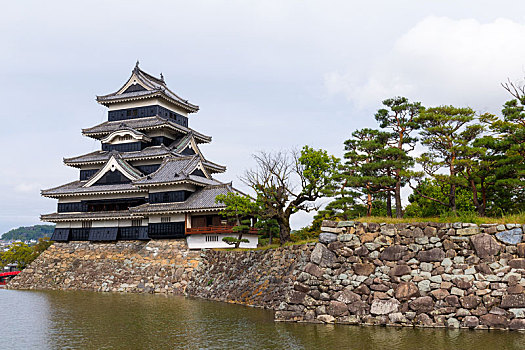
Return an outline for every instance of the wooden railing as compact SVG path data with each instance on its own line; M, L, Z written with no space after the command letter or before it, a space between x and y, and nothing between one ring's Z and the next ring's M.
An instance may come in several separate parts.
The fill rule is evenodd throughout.
M234 233L233 230L234 226L231 226L221 225L219 226L198 227L190 228L186 228L186 234L220 234L224 233L228 234L230 233ZM252 227L245 233L252 234L259 234L259 230L256 228Z

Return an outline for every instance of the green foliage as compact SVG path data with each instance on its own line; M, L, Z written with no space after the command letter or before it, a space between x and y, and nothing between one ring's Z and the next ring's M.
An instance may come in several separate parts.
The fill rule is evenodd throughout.
M439 183L435 180L427 178L418 184L417 191L414 191L408 198L410 204L405 207L405 217L437 217L449 212L447 207L433 200L428 199L427 197L435 198L442 202L447 202L450 191L450 185ZM463 188L459 188L456 193L456 204L458 212L472 212L476 210L472 203L470 190Z
M4 266L8 264L17 264L18 268L22 269L29 265L32 260L33 255L33 251L30 246L22 242L14 242L7 251L1 254L2 265Z
M249 197L236 193L230 192L224 195L218 195L214 201L222 203L226 206L220 213L222 215L228 218L235 220L236 224L233 230L234 233L238 233L238 238L228 237L223 238L223 241L238 248L241 243L250 241L242 238L243 233L245 233L249 230L251 222L249 218L251 216L255 216L256 212L256 205Z
M51 245L54 243L47 238L40 238L37 244L30 246L22 242L16 242L11 245L7 251L0 253L0 266L2 267L8 264L17 264L19 269L23 269L29 265L33 261L44 251Z
M218 203L222 203L226 206L220 213L221 215L226 217L230 219L234 219L237 225L240 225L242 218L255 214L256 210L256 206L254 202L247 196L232 192L225 194L217 195L215 201Z
M230 245L234 245L236 247L234 248L238 248L240 243L249 243L249 241L248 239L231 237L225 237L221 240Z
M278 223L280 243L284 244L290 240L290 216L299 211L311 211L317 209L316 200L327 195L327 189L330 185L339 163L338 159L330 155L324 150L316 150L308 146L304 146L299 153L295 151L270 153L261 152L254 155L257 165L257 169L247 170L242 178L243 182L252 188L257 195L258 215L262 220L273 219Z
M20 227L9 231L3 234L1 238L3 240L19 240L23 241L30 240L37 240L44 237L50 237L54 230L55 225L33 225L35 226L24 227Z

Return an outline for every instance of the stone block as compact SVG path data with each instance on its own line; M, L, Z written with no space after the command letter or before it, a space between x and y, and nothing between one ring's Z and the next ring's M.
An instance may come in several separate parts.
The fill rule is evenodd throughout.
M485 314L480 317L480 323L483 325L493 328L498 328L503 329L507 328L509 324L509 320L507 317L499 315L491 314Z
M392 245L394 246L386 247L381 254L381 258L382 260L395 261L401 260L409 249L405 246L399 245Z
M375 265L370 263L355 263L353 266L353 267L355 274L365 276L367 276L371 274L375 271Z
M311 263L309 263L305 265L304 271L318 278L322 277L322 276L324 273L322 269L317 266L318 265Z
M323 220L321 224L321 227L329 227L334 228L338 227L338 223L337 221L329 220Z
M328 244L337 240L337 234L335 233L325 232L321 232L319 236L319 242L324 244Z
M477 255L481 258L490 258L499 253L501 249L501 245L490 235L484 233L476 235L470 237L471 242L475 250Z
M331 300L327 308L327 311L329 315L336 317L343 316L348 314L348 308L346 304L342 302L334 300Z
M389 274L391 276L399 276L406 275L410 274L412 270L411 269L408 265L395 265L394 267L390 269Z
M462 322L462 326L464 327L473 328L477 327L479 325L479 321L478 317L474 316L465 316Z
M395 295L396 299L401 300L409 300L410 298L419 296L419 290L417 286L413 283L411 282L402 282L398 284L398 285L395 289Z
M514 294L510 295L502 296L502 300L500 306L502 308L525 308L525 294Z
M525 258L520 258L516 259L513 259L508 262L508 264L511 268L520 269L525 269Z
M432 249L418 252L417 256L419 260L423 262L427 262L442 261L445 257L445 253L442 249L438 248L434 248Z
M425 226L424 232L423 230L424 235L429 237L431 236L435 236L437 233L437 229L435 227L427 226L426 228Z
M335 319L333 316L326 314L322 315L318 315L316 319L324 323L334 323Z
M409 303L409 305L410 309L415 311L419 313L427 313L432 311L434 306L434 303L432 297L428 296L423 296L425 297L419 297Z
M353 221L340 221L337 226L338 227L340 228L353 227L355 226L355 222Z
M513 319L509 324L509 329L512 330L524 330L525 328L525 319Z
M473 309L478 307L478 306L481 302L481 298L477 296L473 295L468 295L460 298L460 302L463 308L468 309Z
M325 232L339 234L343 233L343 228L338 228L326 227L322 227L320 228L322 232Z
M525 243L518 243L517 246L517 253L520 258L525 258Z
M476 226L477 227L470 227L458 229L456 231L456 235L461 236L468 236L478 234L480 233L480 228Z
M399 311L398 310L399 304L400 304L398 300L391 298L393 299L385 300L377 300L377 299L373 301L370 309L370 313L374 315L387 315L391 313Z
M335 300L347 304L351 304L361 300L361 297L350 289L349 288L345 288L345 289L335 294Z
M312 251L310 258L311 262L315 263L321 267L329 267L333 264L336 259L335 254L331 251L323 244L317 243L315 247Z
M506 244L517 245L517 244L522 242L522 240L523 232L521 228L513 228L515 229L499 232L495 234L495 235L498 240Z

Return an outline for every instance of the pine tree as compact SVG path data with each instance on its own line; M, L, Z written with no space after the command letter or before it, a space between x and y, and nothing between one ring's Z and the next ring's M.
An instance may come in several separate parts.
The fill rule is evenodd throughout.
M414 162L413 158L409 156L409 152L413 150L417 139L412 136L413 132L419 128L419 124L415 120L419 115L421 108L420 102L410 103L408 99L404 97L396 97L382 101L383 105L389 108L380 109L375 115L375 119L380 123L380 127L391 132L391 137L389 141L389 145L397 149L396 158L395 157L396 164L393 170L393 176L395 180L394 194L396 209L396 217L403 217L401 197L401 190L404 184L408 182L415 174L408 170L413 166Z

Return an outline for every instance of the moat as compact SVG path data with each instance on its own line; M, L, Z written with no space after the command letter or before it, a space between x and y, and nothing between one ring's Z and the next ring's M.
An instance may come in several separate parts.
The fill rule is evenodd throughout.
M249 307L181 297L160 295L49 291L45 292L0 290L2 347L7 349L234 349L415 349L423 347L429 349L522 349L525 342L525 332L432 329L387 327L341 326L334 325L273 322L273 312Z

